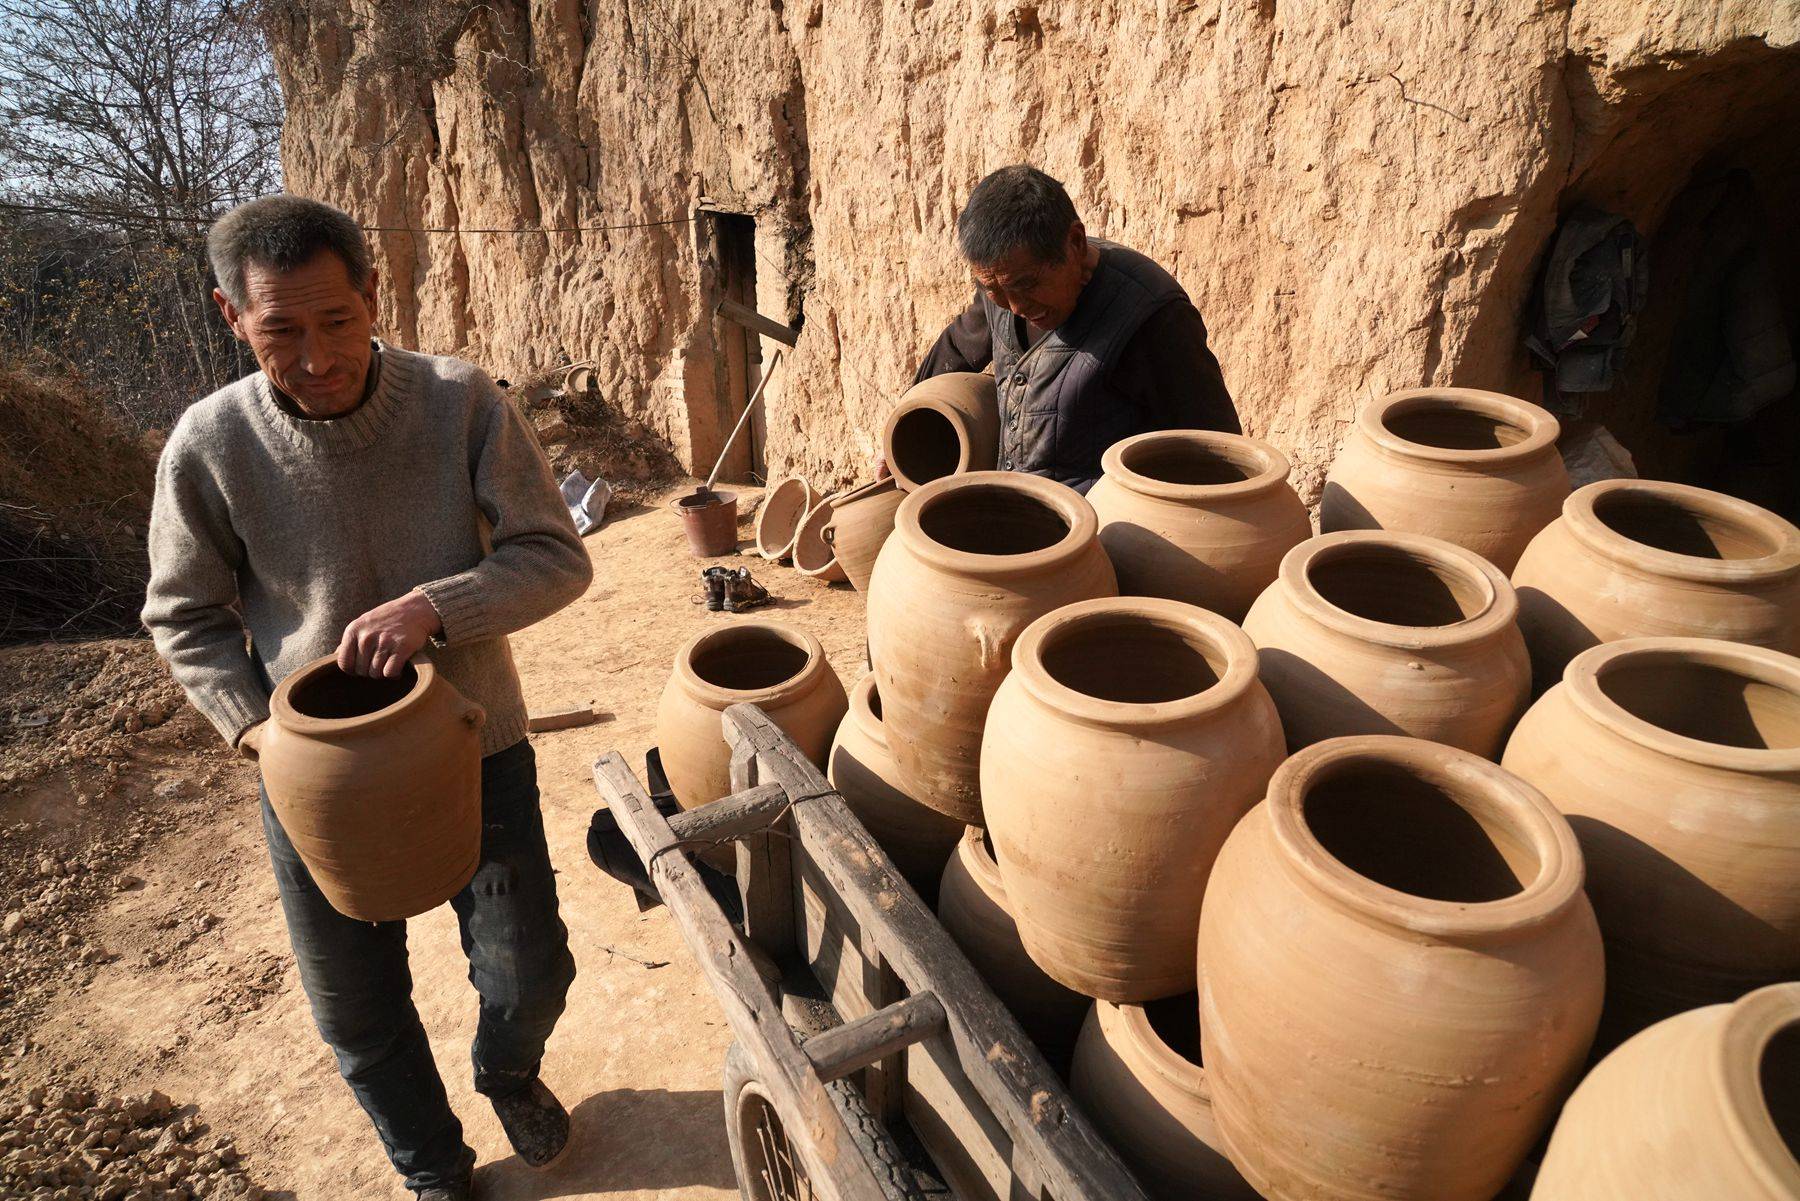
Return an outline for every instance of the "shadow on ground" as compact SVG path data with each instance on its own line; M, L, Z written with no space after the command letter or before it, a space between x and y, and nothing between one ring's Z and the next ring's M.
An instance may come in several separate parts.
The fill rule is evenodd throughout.
M514 1156L477 1169L478 1188L483 1201L535 1201L647 1190L676 1190L701 1186L736 1190L725 1130L722 1097L718 1091L639 1090L626 1088L595 1094L571 1110L571 1147L567 1156L548 1171L534 1172Z

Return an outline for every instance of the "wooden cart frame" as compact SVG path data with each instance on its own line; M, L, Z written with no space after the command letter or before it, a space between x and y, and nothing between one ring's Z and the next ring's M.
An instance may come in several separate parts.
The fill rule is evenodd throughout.
M818 769L759 708L738 704L722 716L731 758L732 795L665 820L623 758L612 752L595 763L595 781L697 958L736 1039L726 1067L725 1107L740 1187L748 1201L887 1201L943 1194L943 1186L910 1170L898 1144L919 1145L956 1196L997 1201L1146 1201L1144 1193L1078 1110L1046 1061ZM743 919L735 926L707 888L691 856L715 857L734 844Z

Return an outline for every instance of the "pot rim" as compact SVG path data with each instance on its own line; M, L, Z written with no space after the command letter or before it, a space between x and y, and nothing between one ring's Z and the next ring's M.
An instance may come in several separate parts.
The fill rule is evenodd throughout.
M838 508L844 508L854 502L870 498L888 490L898 489L899 482L890 474L889 476L850 487L826 497Z
M901 534L912 553L931 566L951 573L982 578L1006 577L1037 572L1067 564L1097 539L1098 519L1087 499L1067 486L1043 477L1008 471L982 471L942 477L911 491L896 511L895 532ZM937 542L924 533L919 519L925 509L959 492L978 488L1021 492L1056 512L1070 526L1061 539L1048 547L1019 554L992 555L955 549Z
M1433 937L1457 940L1503 939L1558 919L1583 892L1584 865L1572 827L1536 788L1493 763L1471 753L1424 740L1394 735L1353 735L1324 740L1296 752L1274 772L1267 794L1272 834L1290 871L1347 910L1374 923ZM1471 814L1505 822L1533 849L1538 872L1514 894L1493 901L1459 902L1422 897L1383 885L1349 868L1323 845L1305 820L1304 805L1309 788L1347 767L1366 764L1398 767L1452 793Z
M1573 657L1564 669L1562 682L1575 706L1597 725L1653 752L1687 762L1747 774L1800 774L1800 746L1769 748L1742 747L1712 742L1668 730L1632 713L1607 694L1601 685L1603 675L1633 662L1666 661L1717 668L1800 696L1800 659L1769 648L1698 637L1640 637L1599 644Z
M932 481L916 481L888 456L887 465L892 477L903 490L915 492L930 483L959 476L968 472L972 451L972 442L967 415L942 395L943 386L926 390L920 395L911 395L923 385L944 377L939 376L914 384L890 412L883 427L882 444L884 451L892 446L893 433L902 419L914 412L928 410L938 413L948 421L955 432L958 443L957 465L951 472Z
M1195 1064L1169 1046L1156 1032L1143 1003L1117 1003L1099 999L1095 1002L1097 1017L1103 1028L1115 1029L1135 1043L1148 1066L1167 1082L1210 1111L1212 1106L1210 1083L1204 1066Z
M1113 444L1102 456L1102 476L1135 493L1181 503L1213 503L1240 499L1277 488L1288 480L1292 467L1286 456L1268 442L1244 435L1212 430L1162 430L1133 435ZM1227 452L1222 456L1232 460L1234 454L1255 460L1258 471L1244 480L1218 484L1185 484L1156 479L1125 466L1125 457L1138 448L1158 443L1195 445L1208 450Z
M312 660L286 676L273 692L270 702L271 717L278 719L277 725L296 733L310 735L340 734L365 731L388 724L408 710L417 706L437 677L436 665L426 656L418 655L408 662L415 672L414 685L394 703L372 712L344 718L326 718L303 714L293 707L291 696L296 687L336 665L336 653L331 653Z
M1006 899L1006 890L985 828L977 825L967 825L959 842L958 850L971 877L996 905L1011 917L1012 911Z
M877 693L876 674L871 670L863 675L851 688L849 694L849 712L856 727L863 735L884 750L887 745L885 723L875 714L872 702Z
M1560 421L1546 409L1516 397L1486 390L1451 387L1421 387L1394 392L1365 406L1357 417L1357 430L1381 449L1408 459L1460 468L1487 468L1552 452L1561 432ZM1415 411L1429 407L1456 408L1504 421L1526 431L1526 437L1513 445L1483 449L1459 449L1435 447L1405 439L1387 427L1388 419L1407 411Z
M814 636L803 629L773 620L755 618L737 621L707 630L684 643L675 655L674 673L684 690L710 708L721 710L738 703L762 704L813 686L821 676L826 663L822 646ZM771 637L806 651L807 659L797 671L779 683L755 689L728 689L702 679L692 666L694 655L709 643L747 640L761 637Z
M835 505L830 496L819 500L811 506L798 524L791 547L794 568L802 575L810 577L819 577L830 571L837 563L834 544L824 536L824 528L830 524L835 512ZM816 522L819 527L816 532L820 542L828 552L821 562L804 566L800 561L800 550L803 538Z
M1347 530L1313 536L1290 549L1279 564L1277 581L1296 608L1316 622L1360 640L1403 649L1439 649L1492 638L1516 623L1518 608L1517 594L1505 574L1483 557L1453 543L1425 535L1384 530ZM1368 546L1408 554L1474 582L1482 595L1482 608L1473 616L1440 626L1409 626L1360 617L1326 600L1313 586L1309 571L1322 559L1347 557Z
M755 531L755 541L759 555L772 561L777 561L789 555L797 538L801 524L818 498L809 481L797 476L788 476L766 490L757 517ZM802 499L801 506L786 540L779 547L769 548L765 542L764 527L771 510L771 501L790 485L797 485L801 491Z
M1258 652L1245 632L1223 616L1184 602L1154 597L1129 596L1096 598L1067 605L1035 619L1016 639L1011 653L1011 673L1034 698L1054 710L1084 722L1104 726L1154 726L1189 721L1239 701L1258 681ZM1226 666L1214 683L1190 695L1168 701L1140 703L1108 700L1083 693L1055 679L1044 665L1042 655L1052 643L1083 628L1120 625L1148 626L1172 631L1199 642L1222 657Z
M1771 1040L1784 1030L1800 1025L1800 982L1787 982L1764 987L1748 994L1726 1008L1711 1055L1710 1070L1722 1100L1723 1118L1749 1170L1768 1186L1771 1197L1800 1194L1800 1153L1789 1146L1774 1123L1761 1082L1761 1062Z
M1563 502L1562 521L1577 540L1601 557L1661 576L1727 586L1762 581L1800 572L1800 529L1773 513L1747 501L1701 488L1661 480L1614 479L1599 481L1576 490ZM1639 493L1695 512L1746 527L1771 539L1778 549L1767 555L1743 559L1712 559L1660 549L1632 539L1612 529L1598 515L1596 504L1618 493Z

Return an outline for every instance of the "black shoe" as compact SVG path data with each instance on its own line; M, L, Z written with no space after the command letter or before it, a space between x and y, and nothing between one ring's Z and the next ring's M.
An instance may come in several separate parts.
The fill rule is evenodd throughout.
M473 1194L472 1185L467 1183L452 1185L436 1186L425 1189L416 1194L416 1201L471 1201Z
M733 572L730 568L714 566L702 569L702 580L705 608L709 611L719 611L723 608L726 592L727 580Z
M549 1168L566 1152L569 1143L570 1121L568 1112L540 1079L534 1079L525 1088L509 1095L489 1098L491 1103L514 1150L527 1165L535 1169Z
M725 584L724 611L738 614L768 603L770 595L767 589L755 581L747 568L740 567L732 571Z

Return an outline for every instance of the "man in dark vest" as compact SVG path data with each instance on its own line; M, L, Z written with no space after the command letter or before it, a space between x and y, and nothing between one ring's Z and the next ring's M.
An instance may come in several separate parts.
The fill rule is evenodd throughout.
M979 287L971 305L944 330L918 369L916 381L944 373L994 369L1001 420L998 467L1047 476L1086 492L1101 474L1101 457L1110 446L1128 436L1159 429L1207 429L1240 432L1240 423L1198 312L1176 279L1143 254L1088 236L1062 184L1035 168L1018 164L995 171L976 184L957 222L958 243Z

